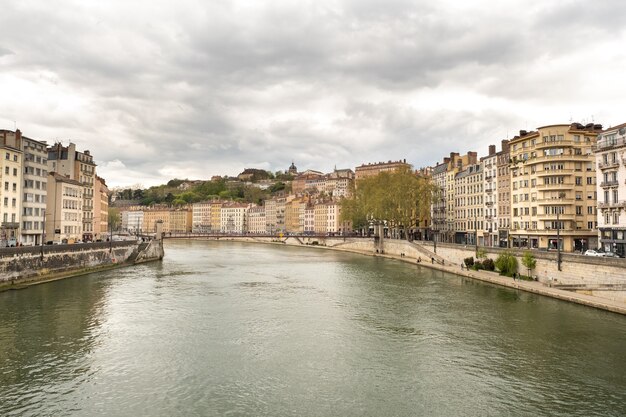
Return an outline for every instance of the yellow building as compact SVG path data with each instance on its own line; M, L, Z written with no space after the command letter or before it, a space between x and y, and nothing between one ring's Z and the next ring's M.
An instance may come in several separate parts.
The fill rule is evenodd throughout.
M513 247L527 247L553 250L557 248L557 228L560 235L560 246L563 251L580 251L592 247L597 247L597 238L595 160L592 150L602 126L591 124L585 126L575 123L540 127L531 133L523 131L510 141L511 204L511 242Z
M170 225L170 209L166 207L161 207L157 208L148 208L143 211L143 219L142 232L150 234L155 233L156 229L156 225L157 221L161 221L163 224L163 232L167 233L171 232Z
M95 205L94 212L93 230L94 234L94 240L100 239L105 240L108 233L108 188L104 179L96 175L96 184L95 188L97 191L97 198L94 198Z
M65 176L54 173L48 174L48 195L45 216L46 241L51 241L57 243L73 243L81 240L82 236L83 194L83 185L79 182L71 179Z
M188 208L178 208L176 209L172 208L169 212L170 217L169 222L169 233L187 233L191 232L192 228L192 211Z
M307 200L303 198L297 198L285 203L285 231L289 233L296 233L300 234L304 232L304 219L305 211Z

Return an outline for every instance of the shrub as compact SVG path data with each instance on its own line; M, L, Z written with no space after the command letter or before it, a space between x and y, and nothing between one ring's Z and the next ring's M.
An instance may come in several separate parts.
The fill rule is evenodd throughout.
M531 272L536 266L536 260L532 253L528 251L526 251L522 259L522 264L527 268L529 277L531 276Z
M473 266L474 264L474 259L473 257L469 257L464 259L464 264L469 268Z
M499 270L501 275L511 276L517 272L518 266L517 260L514 255L509 252L504 252L498 256L495 262L495 267Z
M483 248L479 248L477 251L476 255L477 259L482 259L486 258L486 250Z
M484 264L478 261L474 263L472 267L473 270L483 270L484 268Z
M489 258L487 258L482 261L482 265L485 270L490 271L494 271L495 269L495 265L493 260Z

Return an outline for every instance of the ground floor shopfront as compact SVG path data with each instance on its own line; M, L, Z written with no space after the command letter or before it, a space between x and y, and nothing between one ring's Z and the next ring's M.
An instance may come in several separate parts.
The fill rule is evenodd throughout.
M563 252L583 252L589 249L596 249L598 246L598 240L596 235L590 234L580 235L582 234L570 234L563 232L559 236L555 233L541 235L537 234L526 234L512 233L510 236L511 247L516 248L542 249L547 250L556 250L560 247Z
M610 229L600 229L600 248L607 252L612 252L617 254L622 257L626 256L626 228L612 228Z

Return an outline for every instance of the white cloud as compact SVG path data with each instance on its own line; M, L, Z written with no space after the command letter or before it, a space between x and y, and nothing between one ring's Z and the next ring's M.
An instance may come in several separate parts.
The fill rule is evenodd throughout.
M71 140L94 155L100 173L110 185L157 184L175 177L201 178L236 173L249 166L282 171L294 160L299 168L330 170L334 166L353 167L364 162L404 158L417 166L430 165L452 151L476 150L483 155L487 146L519 131L547 124L591 119L607 125L624 122L623 103L626 87L621 79L626 69L626 31L618 18L626 13L626 3L611 0L599 3L519 1L498 2L449 0L437 2L403 0L285 1L169 1L52 2L34 0L5 4L0 19L0 86L4 99L0 103L0 128L13 128L14 120L26 135L50 142Z

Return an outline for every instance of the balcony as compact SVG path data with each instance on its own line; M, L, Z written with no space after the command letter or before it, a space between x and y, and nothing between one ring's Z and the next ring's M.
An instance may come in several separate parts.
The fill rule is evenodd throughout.
M620 137L612 140L602 139L593 147L594 151L599 151L611 149L623 146L626 146L626 137Z
M569 204L573 204L576 200L573 198L545 198L541 199L537 199L537 201L538 205L550 205Z
M574 183L568 182L567 183L555 184L539 184L535 187L539 190L553 190L570 189L574 187Z
M615 187L619 185L618 181L616 180L612 181L604 181L600 183L600 187Z
M602 209L617 208L626 208L626 201L621 201L619 202L598 202L598 208Z
M618 168L619 166L619 161L615 160L617 161L611 161L598 163L598 168L603 170L605 169Z
M4 221L1 223L1 227L4 229L18 229L20 225L20 223L16 222L12 222Z
M539 220L544 221L557 221L557 214L539 214L536 216ZM558 216L558 220L561 221L575 221L576 219L576 215L572 214L559 214Z
M541 170L536 172L536 175L541 177L544 176L560 176L558 175L567 176L571 175L575 172L574 171L573 169L563 169L559 170Z

